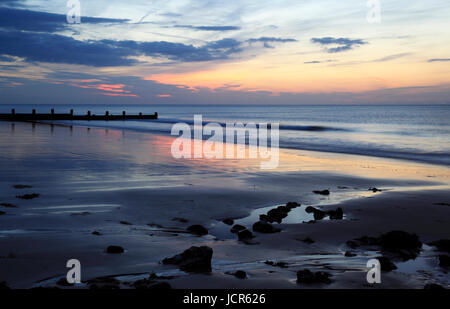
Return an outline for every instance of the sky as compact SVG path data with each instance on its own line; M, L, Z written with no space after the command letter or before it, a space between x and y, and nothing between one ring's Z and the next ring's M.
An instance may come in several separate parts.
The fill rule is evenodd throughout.
M130 1L108 0L57 0L53 1L31 0L1 0L0 5L0 104L311 104L450 104L450 7L447 0L412 1L400 0L252 0L142 0ZM79 7L81 23L68 23L74 20Z

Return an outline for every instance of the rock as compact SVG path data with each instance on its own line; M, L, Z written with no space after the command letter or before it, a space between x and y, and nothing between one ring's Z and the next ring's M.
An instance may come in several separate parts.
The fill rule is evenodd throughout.
M254 223L252 227L253 231L255 231L261 233L276 233L281 231L281 230L272 226L273 225L269 223L264 221L259 221L255 223Z
M17 185L12 186L16 189L21 189L32 188L32 186L28 185L17 184Z
M17 208L18 206L13 204L7 203L1 203L0 206L7 208Z
M450 256L446 255L439 255L439 265L442 267L446 268L450 266Z
M314 220L319 220L323 219L326 215L327 214L323 211L318 209L311 206L309 206L304 210L308 213L313 213L314 217Z
M357 255L357 254L354 253L350 251L346 251L344 255L347 257L353 257Z
M360 246L356 241L350 240L346 242L346 245L352 249L355 249L359 247Z
M276 267L284 268L288 268L287 263L285 262L275 262L268 260L264 262L265 264Z
M246 272L241 270L239 270L235 272L234 275L236 278L241 279L245 279L247 276Z
M193 234L200 236L209 234L208 233L208 230L204 227L201 225L192 225L188 227L187 230Z
M37 198L41 195L40 194L34 193L31 194L17 195L16 198L27 200L31 200L32 199Z
M7 212L0 211L0 215L5 215L6 213Z
M406 232L402 231L392 231L381 235L378 240L383 251L392 253L403 259L405 261L411 259L415 259L420 252L422 245L419 238L416 234L410 234Z
M332 210L327 212L326 214L329 215L330 219L338 220L343 219L343 211L340 207L335 210L336 211Z
M0 282L0 290L9 290L10 288L7 284L7 283L3 281L4 282Z
M371 188L370 188L367 190L374 192L374 193L379 192L383 191L382 190L375 187Z
M442 286L438 284L433 284L434 283L430 284L426 284L424 287L424 289L433 290L444 290L446 289Z
M377 257L378 261L380 262L381 270L385 272L389 272L398 268L389 260L389 258L382 256L379 257Z
M315 242L314 240L309 237L307 237L302 240L304 243L311 244Z
M91 233L93 234L92 235L100 236L103 234L99 233L101 232L95 231Z
M286 208L288 208L290 210L300 206L302 205L296 202L287 202L286 204Z
M120 224L125 225L134 225L132 223L125 221L120 221Z
M326 195L326 196L330 194L330 191L328 190L323 190L319 191L321 190L315 190L317 191L313 191L313 193L321 195Z
M279 206L278 208L272 209L268 211L267 215L269 219L268 222L274 222L281 223L282 219L283 219L288 216L290 209L284 206Z
M83 212L72 213L69 215L74 216L86 216L92 214L89 212L85 211Z
M106 252L110 254L119 254L124 253L124 249L121 246L111 245L107 247Z
M254 237L252 233L252 232L247 229L243 230L238 232L238 237L239 241L244 241L252 239Z
M260 220L263 221L269 222L270 220L269 216L265 214L261 214L259 217Z
M297 272L297 283L310 284L329 284L333 281L329 278L332 276L328 273L324 272L316 272L314 273L307 269L303 270L301 270Z
M182 253L174 256L170 258L166 258L161 262L164 264L172 264L176 265L183 271L188 272L203 273L207 273L211 272L211 262L213 251L210 247L205 246L197 247L193 246Z
M227 225L233 225L234 221L233 219L229 218L225 219L222 221L222 222Z
M176 217L172 219L172 221L176 221L182 223L186 223L190 220L188 220L184 218Z
M246 229L246 227L238 224L237 224L233 226L230 231L232 233L238 233L238 232Z
M435 241L429 243L429 245L434 246L440 251L446 252L450 253L450 239L443 239Z

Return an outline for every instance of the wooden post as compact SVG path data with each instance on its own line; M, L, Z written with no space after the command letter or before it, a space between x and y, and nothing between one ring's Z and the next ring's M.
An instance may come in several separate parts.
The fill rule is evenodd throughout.
M32 111L32 115L35 116L36 112L36 110L34 108Z
M73 117L73 109L71 109L70 112L70 116Z
M54 115L54 109L52 107L51 111L51 115Z
M139 115L139 117L142 117L142 112L140 112Z
M87 114L88 118L92 117L91 116L91 111L88 111Z
M15 113L15 111L14 107L11 111L11 113L14 117Z
M126 112L124 110L122 113L123 118L125 119L126 115Z

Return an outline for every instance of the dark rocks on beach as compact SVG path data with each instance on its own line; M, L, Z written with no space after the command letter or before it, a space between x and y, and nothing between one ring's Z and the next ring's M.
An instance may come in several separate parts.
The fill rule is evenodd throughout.
M313 213L314 219L315 220L319 220L323 219L326 215L326 212L323 211L318 209L311 206L309 206L304 210L308 213Z
M32 186L28 185L17 184L17 185L12 186L16 189L23 189L32 188Z
M7 208L17 208L18 206L13 204L7 203L1 203L0 206Z
M353 257L357 255L357 254L354 253L350 251L346 251L344 255L346 256L344 257Z
M69 215L74 216L86 216L91 214L90 212L84 211L86 212L80 212L72 213Z
M309 237L307 237L302 240L304 243L310 244L313 244L315 241Z
M239 270L234 273L233 274L236 278L240 279L244 279L247 278L247 275L245 271Z
M92 235L100 236L103 234L99 233L101 232L95 231L91 233L93 234Z
M328 211L326 214L330 216L328 217L331 219L338 220L343 219L343 211L340 207L335 210Z
M17 195L16 198L27 200L29 200L40 197L40 194L34 193L31 194Z
M212 248L205 246L197 247L193 246L182 253L174 256L170 258L166 258L161 262L164 264L173 264L178 266L181 270L186 272L203 273L207 273L211 272L211 261L213 253Z
M247 229L243 230L238 232L238 238L240 241L244 241L249 240L253 238L254 238L252 232Z
M446 268L450 267L450 256L448 255L439 255L439 265L442 267Z
M305 270L301 270L297 272L297 283L308 284L329 284L333 281L329 278L332 276L328 273L324 272L311 272L310 270L306 269Z
M402 231L391 231L380 236L379 241L382 250L392 253L400 257L405 261L407 260L416 258L420 251L422 244L416 234L412 234Z
M379 237L374 237L364 236L347 242L347 244L350 248L355 249L361 246L374 246L381 247L381 251L395 258L399 258L405 261L411 259L415 259L420 252L422 244L416 234L412 234L402 231L391 231L383 234Z
M120 221L119 223L123 225L134 225L132 223L125 221Z
M379 192L383 191L382 190L375 187L371 188L370 188L367 190L374 192L374 193Z
M388 258L384 256L379 256L381 257L377 257L378 261L380 262L381 270L385 272L389 272L393 270L397 269L397 268Z
M276 267L284 268L288 268L287 263L285 262L276 262L268 260L264 262L265 264Z
M124 253L124 249L121 246L111 245L107 247L106 252L110 254L119 254Z
M302 205L296 202L287 202L286 205L286 207L290 210L300 206Z
M200 236L209 234L208 233L208 230L204 227L201 225L192 225L188 227L187 230L193 234Z
M222 221L222 222L227 225L233 225L234 221L233 219L229 218L225 219Z
M450 239L442 239L440 240L434 241L429 243L430 246L434 246L439 251L447 252L450 253Z
M281 223L282 219L283 219L288 216L290 209L285 206L279 206L279 207L272 209L267 212L267 216L268 220L267 221L271 223L274 222Z
M0 290L9 290L10 288L7 284L7 283L3 281L4 282L0 282Z
M6 213L7 212L0 211L0 215L5 215Z
M276 233L281 231L280 229L273 227L273 225L267 222L263 221L259 221L255 223L254 223L252 227L253 231L255 231L261 233Z
M316 190L312 192L319 195L324 195L328 196L330 193L330 191L328 190Z
M230 231L232 233L238 233L238 232L246 229L246 227L238 224L237 224L233 226Z

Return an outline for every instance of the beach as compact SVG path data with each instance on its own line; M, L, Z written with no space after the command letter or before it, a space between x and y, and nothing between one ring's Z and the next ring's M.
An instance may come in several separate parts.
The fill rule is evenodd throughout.
M259 159L189 160L172 158L170 151L174 136L151 132L85 125L14 123L2 122L0 126L1 144L0 210L5 213L0 216L0 280L13 288L53 287L66 288L91 288L94 278L114 278L114 287L133 288L133 284L154 274L153 282L166 282L173 288L288 288L421 288L431 284L450 288L448 269L439 265L439 255L444 255L431 242L450 238L450 170L448 166L387 158L280 148L280 165L275 170L261 171ZM390 257L397 269L382 273L382 284L367 284L367 261L384 253L382 247L360 245L352 248L347 242L367 235L375 238L391 231L401 231L417 235L422 245L416 257L400 260ZM187 272L172 264L162 263L164 259L181 253L193 246L206 246L212 248L211 273ZM251 229L260 215L289 202L300 203L279 224L274 221L273 226L281 231L274 233L260 233ZM57 282L67 274L66 261L77 258L81 264L82 284L66 287ZM307 284L297 282L296 272L303 269L328 272L331 282ZM340 207L344 213L342 219L316 218L304 210L309 206L327 213ZM252 232L253 238L243 241L229 231L235 223L242 225ZM193 225L201 225L209 231L200 237L187 229ZM106 249L112 245L123 247L124 253L111 255ZM245 280L232 275L239 270L246 272ZM328 190L330 194L319 194L312 192ZM224 223L224 219L233 220L232 226Z

